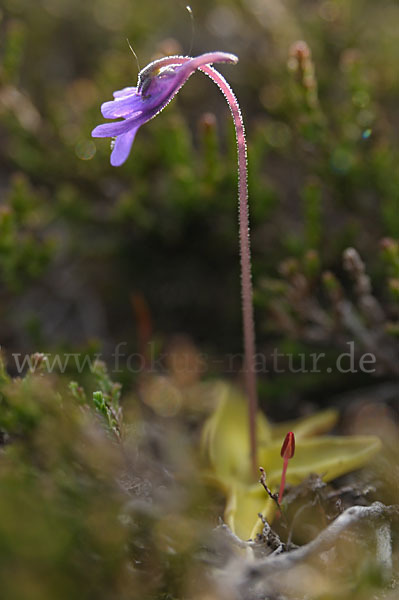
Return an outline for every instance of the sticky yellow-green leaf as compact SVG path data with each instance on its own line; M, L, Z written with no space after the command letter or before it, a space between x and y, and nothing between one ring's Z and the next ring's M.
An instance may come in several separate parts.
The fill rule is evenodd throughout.
M342 437L325 436L300 440L297 444L294 457L290 460L286 477L287 483L295 485L301 482L311 473L317 473L326 481L330 481L346 473L361 467L380 449L381 445L379 438L372 436L354 436ZM281 475L281 459L280 455L281 445L280 442L261 449L259 453L259 461L266 470L269 485L274 486L279 483Z
M250 486L235 482L229 488L226 497L226 503L224 515L224 520L231 530L243 539L254 538L258 532L262 530L262 523L258 515L260 512L269 522L273 519L276 509L276 505L261 486L257 484Z
M203 449L208 458L213 471L225 480L231 478L241 481L253 482L249 467L248 408L241 395L235 390L229 386L220 383L220 401L215 411L205 424L202 439ZM271 440L271 427L263 414L259 413L257 417L257 438L260 445L268 445Z
M283 440L287 432L292 431L295 435L297 441L302 438L313 436L330 430L336 424L339 415L337 411L333 409L330 409L293 421L282 422L272 427L272 436L273 440Z
M208 461L207 477L222 488L226 496L225 520L235 533L244 539L252 538L263 527L257 513L262 513L269 521L274 517L275 506L261 485L254 480L249 457L248 421L247 406L244 398L236 391L224 384L220 384L220 402L204 427L202 441L203 451ZM296 421L281 424L273 428L262 413L257 414L258 464L265 469L268 486L275 492L280 481L283 463L280 454L282 444L287 431L293 431L296 436L296 449L294 457L289 462L287 473L287 483L298 484L312 473L316 473L328 481L362 466L378 451L381 445L380 440L373 436L357 436L347 437L319 436L318 434L331 428L337 420L337 413L333 409Z

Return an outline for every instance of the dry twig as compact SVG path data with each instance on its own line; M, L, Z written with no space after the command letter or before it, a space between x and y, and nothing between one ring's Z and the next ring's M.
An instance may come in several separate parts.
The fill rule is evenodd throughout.
M274 555L269 558L258 560L246 565L241 573L241 585L250 584L274 574L297 565L310 556L330 549L342 534L356 523L366 520L370 522L396 515L399 516L399 506L386 506L379 502L375 502L370 506L353 506L345 511L311 542L291 552ZM386 529L384 535L377 544L377 550L382 547L383 551L377 551L377 562L386 570L389 566L388 547ZM387 525L385 520L383 527Z

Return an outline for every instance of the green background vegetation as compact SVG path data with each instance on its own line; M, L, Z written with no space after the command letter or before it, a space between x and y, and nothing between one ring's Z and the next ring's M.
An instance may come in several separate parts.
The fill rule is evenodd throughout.
M226 355L242 353L237 226L235 140L228 110L218 89L202 74L195 74L163 113L140 130L127 163L117 170L109 165L109 140L91 140L90 131L102 121L99 107L115 90L136 83L138 68L125 40L129 38L142 66L164 54L189 53L192 35L185 3L175 0L0 0L0 341L8 374L18 376L13 353L100 353L112 372L112 353L122 340L126 355L143 351L143 343L151 339L156 357L171 343L191 356L196 351L176 334L186 334L206 357L204 380L216 375L238 381L240 364L227 370ZM196 21L192 55L218 49L239 55L239 65L220 67L238 96L245 120L249 147L249 183L258 350L268 357L276 346L283 353L325 352L330 366L354 339L357 355L373 351L377 357L376 373L267 374L259 378L262 408L277 419L297 416L333 403L344 409L343 432L374 432L389 440L381 469L382 501L395 501L397 474L388 474L397 457L399 270L399 77L399 4L393 0L200 0L191 3ZM193 557L201 541L197 523L212 522L213 501L190 475L195 459L190 455L201 412L213 404L206 385L196 404L177 411L166 375L162 395L168 408L151 412L159 404L143 401L139 376L123 366L111 379L123 382L125 422L137 480L130 485L139 499L155 486L154 513L139 501L127 510L123 474L130 471L115 448L115 424L98 394L93 405L90 394L99 390L118 407L117 393L103 372L78 374L70 364L64 376L42 372L14 382L3 374L0 413L1 442L6 444L0 455L0 594L5 600L65 598L178 598L200 594L200 568ZM364 263L373 289L362 288L362 267L342 263L344 250L354 246ZM361 419L347 394L361 388L374 409ZM369 584L356 581L349 598L367 598ZM174 434L188 451L184 461L173 445ZM168 471L180 473L179 483L170 484ZM136 451L143 439L146 451Z

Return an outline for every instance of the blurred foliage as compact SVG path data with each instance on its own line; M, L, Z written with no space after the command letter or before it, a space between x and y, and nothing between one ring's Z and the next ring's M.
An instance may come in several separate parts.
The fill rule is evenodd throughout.
M21 379L11 379L1 364L0 391L0 431L1 435L0 494L0 577L2 596L5 600L65 598L169 599L174 598L228 598L215 577L210 577L211 566L225 566L228 577L230 551L215 544L212 531L220 508L217 497L209 492L201 474L199 459L194 450L203 416L220 401L224 405L225 417L217 426L232 426L212 439L223 451L212 454L218 464L239 469L242 464L242 439L247 444L245 430L234 421L237 412L226 412L226 391L231 394L232 406L237 406L233 392L222 383L203 383L196 374L187 380L187 370L171 369L167 376L147 376L142 382L138 394L120 394L120 386L111 379L104 364L96 361L84 387L48 373L45 355L35 356L35 370ZM348 495L356 499L373 493L388 501L395 500L397 478L391 465L398 465L398 431L388 413L382 414L380 407L371 417L374 427L377 421L386 446L360 478L338 489L323 487L312 479L290 489L284 508L295 529L295 540L307 541L325 526L327 518L339 514L341 501L348 505ZM288 481L302 479L309 465L335 469L335 475L350 467L359 466L371 437L329 438L345 452L336 457L319 446L321 438L305 439L317 432L330 427L338 416L334 410L272 429L261 416L259 426L265 435L272 435L273 439L262 459L269 470L268 482L277 482L281 433L287 426L295 430L299 441L298 452L305 449L305 454L289 466ZM323 573L323 591L339 588L343 597L370 598L368 594L385 593L387 582L370 554L352 540L350 572L334 558L333 571ZM227 507L226 515L233 524L232 514L253 524L248 498L257 497L252 512L264 503L265 495L261 486L252 485L251 492ZM317 580L300 578L303 597L321 598ZM226 440L235 430L240 442L226 445ZM189 353L187 347L174 350L175 359ZM237 473L235 493L239 496L241 480ZM372 547L372 531L362 532ZM240 399L241 424L246 420ZM352 445L356 452L349 454L347 448ZM317 502L320 510L309 507ZM286 524L280 535L287 535ZM377 575L370 579L370 568Z
M135 83L137 68L124 38L129 37L142 64L163 53L186 52L190 44L190 20L181 2L139 2L96 0L89 5L67 0L7 0L3 2L1 28L0 111L2 182L2 280L5 310L12 305L16 318L11 331L2 332L18 350L36 351L26 322L27 305L35 317L47 350L52 350L56 339L76 344L95 337L109 345L126 338L134 349L137 327L129 299L132 292L144 295L158 335L186 331L213 353L241 350L239 284L237 252L235 143L228 113L218 92L198 73L165 113L140 131L128 163L120 170L110 168L108 141L90 139L91 128L101 121L99 103L110 98L113 90ZM345 246L355 246L378 277L377 246L382 236L398 237L398 143L393 131L397 120L397 46L394 33L399 18L397 3L387 0L382 7L370 1L282 2L276 1L193 2L195 25L194 53L217 48L239 54L240 65L222 68L240 98L248 133L255 284L260 276L275 276L278 263L289 254L301 258L309 249L317 251L326 269L337 269ZM15 292L29 286L25 303ZM24 210L14 208L15 193Z
M221 375L240 382L241 331L236 198L236 147L228 110L216 87L197 73L163 114L138 132L130 158L120 170L109 166L109 143L89 137L93 127L102 121L99 106L117 89L136 83L137 67L126 43L128 37L142 65L163 54L188 53L192 36L189 17L182 1L94 0L1 0L0 11L0 339L9 372L1 371L0 450L0 595L7 600L61 598L212 598L216 592L208 590L198 554L223 503L197 479L197 459L191 454L201 423L219 401L218 391L203 376ZM331 404L342 410L340 433L379 435L385 442L376 470L370 472L382 501L397 502L398 462L399 221L398 62L399 5L395 0L196 0L191 3L196 23L192 54L218 49L239 55L239 65L221 67L240 100L248 135L250 203L258 348L266 362L259 367L260 398L269 415L280 420L311 414ZM373 568L352 569L348 597L363 600L380 585L372 579ZM333 368L352 340L356 367L366 352L376 356L375 371L343 372ZM300 357L325 352L322 372L304 372ZM295 361L280 373L272 358L274 349ZM316 598L334 597L332 582L311 593ZM180 331L192 336L197 347L177 336ZM107 361L112 379L96 356ZM124 383L124 397L114 379ZM138 377L146 369L152 376Z
M148 422L140 412L133 397L125 403L126 423L119 402L119 387L110 379L104 364L96 363L92 373L93 398L75 383L69 392L58 378L47 374L43 356L35 372L13 382L2 369L0 400L0 427L3 445L0 464L1 509L0 528L0 578L3 598L9 600L26 598L44 600L52 598L163 598L180 597L188 583L188 574L206 529L207 496L191 472L193 462L190 451L181 457L172 448L169 432L162 431L165 425ZM181 448L187 444L184 433L174 428ZM162 451L162 461L156 454Z

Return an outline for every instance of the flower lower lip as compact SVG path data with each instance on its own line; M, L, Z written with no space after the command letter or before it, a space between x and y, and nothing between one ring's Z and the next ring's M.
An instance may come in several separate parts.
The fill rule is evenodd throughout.
M120 137L124 138L115 143L112 153L111 164L115 166L121 165L127 158L136 133L139 127L157 115L172 99L194 71L204 66L217 62L235 63L239 60L233 55L221 52L211 52L193 58L180 56L168 56L152 62L139 73L137 87L129 87L114 93L114 100L102 104L102 112L105 119L122 119L124 120L97 126L92 133L93 137Z

